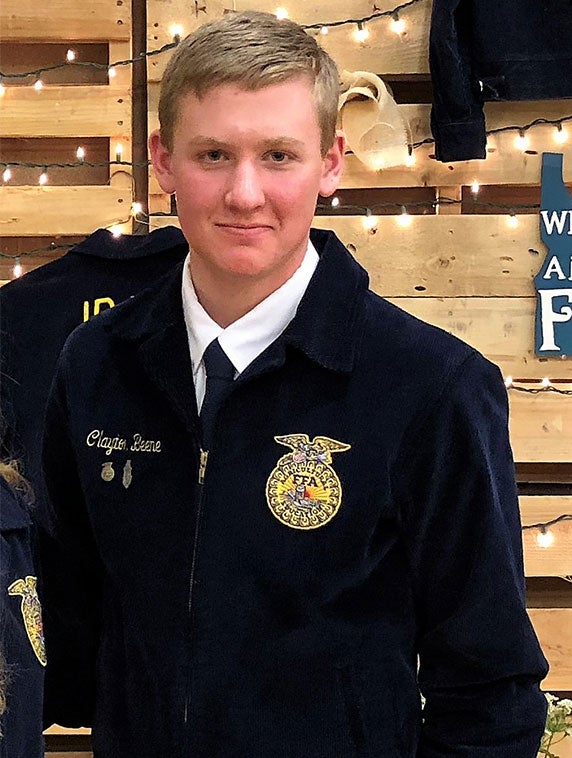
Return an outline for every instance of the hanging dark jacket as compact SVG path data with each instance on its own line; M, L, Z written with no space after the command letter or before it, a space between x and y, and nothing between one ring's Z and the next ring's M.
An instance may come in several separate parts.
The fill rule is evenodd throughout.
M42 731L42 715L44 668L46 662L40 603L38 599L36 574L33 566L31 550L31 522L28 508L21 498L0 475L0 651L4 660L7 674L6 693L6 709L0 720L0 758L42 758L44 754Z
M219 411L210 451L203 451L181 295L181 270L170 273L155 291L147 291L74 331L62 353L47 414L45 460L50 528L43 536L43 554L49 558L43 584L48 658L46 723L93 726L95 758L446 758L536 758L547 706L537 684L548 670L525 610L520 523L507 425L507 395L499 370L463 342L404 313L368 290L368 276L331 232L311 231L321 261L287 330L240 375ZM419 687L428 700L422 722Z
M431 121L437 159L444 162L486 158L486 134L483 102L495 100L517 101L572 98L572 3L568 0L433 0L430 35L430 68L433 85L433 103Z
M143 236L123 236L117 240L107 229L99 229L59 259L40 267L0 288L0 395L4 429L4 456L19 459L35 490L39 487L39 466L44 410L58 355L66 339L75 327L98 313L151 285L176 263L180 262L189 250L182 233L177 227L167 227Z

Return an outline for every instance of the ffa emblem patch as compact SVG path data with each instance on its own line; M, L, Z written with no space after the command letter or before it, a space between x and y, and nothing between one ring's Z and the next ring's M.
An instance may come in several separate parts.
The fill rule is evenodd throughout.
M36 657L42 666L46 666L47 661L46 656L43 629L41 607L36 588L37 582L37 578L33 576L28 576L24 579L19 579L13 582L8 588L8 594L12 596L21 596L21 610L27 635L29 639Z
M102 465L101 477L104 481L109 482L113 479L115 475L115 471L114 471L112 462L108 461Z
M311 442L306 434L293 434L274 437L275 441L288 447L293 451L281 457L267 482L266 489L267 502L274 516L285 525L292 528L305 530L317 528L329 522L336 514L341 504L342 490L340 480L331 465L333 452L340 452L350 450L351 446L326 437L316 436Z

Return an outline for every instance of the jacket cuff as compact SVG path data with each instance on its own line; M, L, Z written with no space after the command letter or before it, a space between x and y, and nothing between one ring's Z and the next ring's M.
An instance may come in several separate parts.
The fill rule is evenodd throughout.
M460 161L486 158L486 134L484 116L473 120L453 123L440 123L432 116L432 129L435 140L435 153L436 159L442 162Z

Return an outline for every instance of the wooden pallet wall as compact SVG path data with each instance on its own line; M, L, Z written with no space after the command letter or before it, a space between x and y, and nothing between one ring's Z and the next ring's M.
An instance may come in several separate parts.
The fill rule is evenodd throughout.
M3 80L5 90L0 100L0 161L11 164L12 178L0 186L0 251L5 254L20 255L24 273L54 257L50 253L24 258L25 252L42 248L52 242L59 244L80 239L102 226L107 227L130 219L132 198L131 171L129 167L108 166L69 168L48 167L48 183L44 186L37 185L42 166L54 163L77 163L76 148L82 145L86 152L85 163L107 163L115 159L117 143L123 146L122 161L131 161L131 66L116 67L114 79L107 76L107 64L131 58L131 3L126 0L96 0L85 5L72 0L51 0L48 7L26 0L4 0L0 6L0 27L2 35L1 71L12 74L30 71L65 62L67 49L75 49L78 61L101 63L100 69L72 65L42 74L43 89L38 91L33 88L35 77ZM0 282L11 278L13 262L0 258ZM38 168L26 168L15 165L20 162L38 163Z

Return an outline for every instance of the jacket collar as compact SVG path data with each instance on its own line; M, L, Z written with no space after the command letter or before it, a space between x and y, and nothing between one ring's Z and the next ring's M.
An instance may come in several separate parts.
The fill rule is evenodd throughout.
M312 360L328 369L348 373L353 368L365 307L364 298L369 282L367 273L352 257L332 231L311 229L311 239L320 256L320 261L303 297L295 317L277 342L278 351L273 353L272 364L284 362L278 353L284 353L284 346L290 346L303 352ZM184 322L181 292L182 263L172 269L154 289L112 310L109 315L106 328L117 338L156 346L157 358L163 358L173 371L172 360L181 360L173 355L172 349L183 349L187 356L191 375L187 336Z
M302 351L311 359L328 369L348 373L353 367L365 309L364 299L369 283L369 278L365 270L359 265L332 231L312 229L310 237L320 256L320 261L303 297L295 317L283 334L286 343Z
M178 227L168 226L153 231L145 235L124 235L116 239L108 229L98 229L84 240L69 250L68 253L113 260L127 260L143 258L162 253L174 247L180 246L189 249L182 231Z

